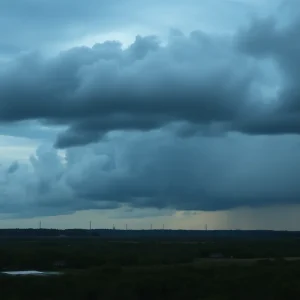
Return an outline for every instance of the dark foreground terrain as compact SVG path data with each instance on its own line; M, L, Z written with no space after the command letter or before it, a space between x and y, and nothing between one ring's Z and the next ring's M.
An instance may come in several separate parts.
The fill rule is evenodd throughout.
M265 239L259 238L246 238L226 237L178 239L174 237L165 240L161 238L135 239L106 239L94 236L49 238L43 237L29 237L17 238L1 237L0 242L0 267L2 271L21 270L37 270L60 271L63 275L45 276L22 276L0 275L0 299L10 300L25 299L134 299L241 299L300 299L300 241L297 237L289 235Z

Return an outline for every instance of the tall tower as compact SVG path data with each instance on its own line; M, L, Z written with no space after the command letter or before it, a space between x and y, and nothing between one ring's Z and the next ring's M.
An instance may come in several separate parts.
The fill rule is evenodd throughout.
M91 231L92 227L92 221L90 221L89 224L89 228Z

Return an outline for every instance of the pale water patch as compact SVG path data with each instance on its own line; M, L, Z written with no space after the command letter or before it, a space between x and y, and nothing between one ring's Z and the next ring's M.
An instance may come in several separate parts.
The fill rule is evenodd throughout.
M22 276L34 275L35 276L45 276L56 275L60 275L63 273L59 272L54 272L42 271L30 270L26 270L24 271L8 271L0 272L3 274L17 276L17 275Z

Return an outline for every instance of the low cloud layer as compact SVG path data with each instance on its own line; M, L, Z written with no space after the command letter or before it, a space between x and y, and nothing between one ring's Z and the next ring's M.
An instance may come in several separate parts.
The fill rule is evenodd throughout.
M146 135L140 134L122 134L112 137L107 142L103 142L87 147L69 148L64 159L49 147L40 147L30 161L30 166L14 163L1 171L1 212L18 216L51 215L70 213L78 210L118 208L122 206L136 208L149 208L173 210L200 210L211 211L224 210L240 207L261 207L284 204L299 204L300 188L297 179L300 175L299 139L294 136L276 137L256 137L250 138L237 134L226 137L193 137L185 140L160 131L154 131Z

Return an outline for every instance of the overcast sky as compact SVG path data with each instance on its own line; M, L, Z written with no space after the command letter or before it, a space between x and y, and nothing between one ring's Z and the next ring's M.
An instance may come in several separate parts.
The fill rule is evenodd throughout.
M300 4L295 0L184 0L163 1L153 0L87 0L1 0L0 5L0 213L2 227L36 227L39 219L48 227L87 227L90 219L96 227L122 227L143 228L167 226L171 228L204 228L206 223L211 228L247 228L300 229L296 221L300 214L300 87L298 83L300 76Z

